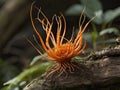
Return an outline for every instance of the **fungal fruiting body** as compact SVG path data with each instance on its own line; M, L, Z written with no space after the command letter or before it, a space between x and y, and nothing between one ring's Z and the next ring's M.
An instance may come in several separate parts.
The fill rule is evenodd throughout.
M70 40L69 40L65 38L66 28L66 21L63 15L61 14L60 16L54 15L51 22L48 19L42 11L36 7L37 11L38 9L38 14L37 19L36 17L33 21L32 11L33 5L32 3L30 13L31 21L33 28L41 43L43 49L47 54L47 56L44 56L39 49L32 44L34 47L42 57L48 60L54 61L58 62L57 63L55 67L53 68L55 69L50 72L53 73L56 71L60 71L60 73L66 72L65 71L66 69L70 71L74 70L75 66L76 67L72 62L71 58L72 58L77 55L83 52L86 46L86 43L82 41L82 37L83 33L90 22L91 20L84 25L84 28L83 26L84 20L81 21L83 12L82 15L81 13L79 24L79 30L77 35L74 39L72 34L72 36L71 36ZM39 21L42 25L44 31L45 31L46 35L46 39L44 42L41 36L38 32L35 26L34 21L35 20ZM53 28L53 23L54 25L53 21L56 21L57 25L57 31L56 35L54 35L52 30ZM38 16L41 15L44 17L42 19ZM52 42L53 47L50 46L50 42ZM67 41L65 42L62 41Z

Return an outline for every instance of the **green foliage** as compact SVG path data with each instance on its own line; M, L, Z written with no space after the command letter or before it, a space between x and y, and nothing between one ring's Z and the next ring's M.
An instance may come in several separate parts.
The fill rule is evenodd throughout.
M87 39L92 39L92 42L94 49L96 48L97 44L98 43L101 41L105 43L106 41L108 44L109 40L111 42L112 41L116 41L111 38L108 40L105 39L107 39L106 36L107 34L114 33L114 35L119 36L120 36L120 34L118 33L120 33L118 29L114 27L110 28L112 27L110 26L112 21L117 17L120 16L120 7L117 8L113 10L109 10L105 12L103 12L102 2L101 4L100 0L80 0L81 5L80 3L79 5L77 4L73 5L69 8L68 9L66 12L67 15L80 15L79 13L83 12L82 11L83 6L85 8L84 15L85 15L90 19L94 17L95 17L93 21L92 22L92 29L94 30L85 35L86 37L87 35ZM102 27L99 28L99 31L98 29L97 25L98 27L98 25ZM98 42L98 37L100 39Z
M117 8L113 10L109 10L104 13L104 23L108 23L112 21L117 17L120 16L120 7Z
M120 7L119 7L114 10L109 10L103 13L103 10L101 2L98 0L80 0L81 2L81 4L77 4L73 5L69 8L68 9L66 12L67 15L79 15L79 13L81 13L83 9L84 6L86 8L85 12L84 12L87 17L91 19L92 18L95 16L95 19L93 20L95 24L99 24L106 23L106 24L113 20L117 17L120 16Z
M1 90L16 90L17 87L18 89L17 90L21 89L20 88L25 86L27 82L31 81L32 79L43 74L43 73L47 71L45 70L53 64L54 63L48 62L44 62L46 63L42 63L38 65L36 65L28 69L27 69L14 78L3 84L6 85L8 85Z
M33 65L40 60L43 59L41 55L37 55L39 56L34 57L31 63L29 64L32 65ZM45 53L42 55L47 56L47 54Z
M70 15L78 15L82 12L83 8L83 6L78 4L74 4L76 5L72 5L65 13L65 14Z
M76 4L70 7L66 12L67 15L78 15L82 12L83 8L85 8L85 12L84 12L87 17L91 19L92 18L95 16L96 16L94 20L93 21L98 24L101 24L102 22L102 18L103 12L101 3L97 0L89 0L91 1L87 0L89 1L83 0L81 0L81 3L83 4Z
M112 28L102 29L104 30L100 31L99 35L102 36L108 34L112 34L112 33L116 35L120 36L120 31L116 28L112 27L114 28L110 27Z
M92 18L95 16L96 16L94 20L93 21L98 24L100 24L102 22L102 18L103 12L101 2L100 4L99 0L80 0L83 6L84 5L86 8L85 13L87 17L91 19Z
M0 87L2 87L4 82L5 82L16 76L19 72L17 68L15 66L11 65L5 61L1 60L0 61Z

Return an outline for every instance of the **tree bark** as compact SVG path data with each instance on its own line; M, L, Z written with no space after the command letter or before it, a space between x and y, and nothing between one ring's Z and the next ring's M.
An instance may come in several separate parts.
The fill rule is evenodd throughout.
M120 50L120 45L119 45L113 48L112 49L112 50L116 52L107 53L102 54L103 57L102 58L100 57L96 59L98 60L90 60L90 58L87 62L86 60L86 64L80 63L77 65L81 68L79 69L75 69L73 73L67 73L67 77L63 76L65 75L63 74L57 78L54 78L58 75L57 74L59 75L59 73L54 74L52 77L46 79L44 76L42 77L37 78L34 80L23 89L26 90L118 90L120 89L119 85L120 87L120 53L114 53L117 52L116 49L116 48ZM111 49L107 49L107 50L111 50ZM100 50L99 52L101 52Z

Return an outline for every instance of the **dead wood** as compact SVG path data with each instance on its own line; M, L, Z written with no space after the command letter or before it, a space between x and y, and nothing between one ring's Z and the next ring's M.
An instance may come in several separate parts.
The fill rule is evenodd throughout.
M85 58L87 60L95 60L100 59L105 57L109 57L120 56L120 45L118 45L114 47L108 47L100 51L95 52L87 56L89 57Z
M116 49L119 50L118 47L120 46L116 46L116 47L109 49L107 49L107 50L104 54L102 53L98 59L94 61L92 60L88 60L85 65L78 63L75 64L81 69L78 69L76 68L73 73L67 72L67 77L64 72L61 76L57 77L60 74L57 72L52 75L54 76L48 77L50 78L40 77L34 80L29 84L28 84L24 90L120 90L120 60L120 56L117 55L120 53L114 53L117 52ZM112 52L107 52L110 51L111 51L112 49ZM101 56L103 57L105 58L101 58ZM103 51L100 51L98 52L102 52ZM98 53L97 55L99 55ZM91 57L93 57L92 55Z

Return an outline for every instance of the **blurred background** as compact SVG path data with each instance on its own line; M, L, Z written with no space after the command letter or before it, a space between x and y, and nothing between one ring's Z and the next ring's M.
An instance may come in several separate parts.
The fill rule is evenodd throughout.
M34 43L35 43L35 38L32 36L36 34L33 32L32 24L31 26L29 11L30 13L30 7L33 1L35 1L35 6L36 6L42 10L48 18L50 21L54 14L60 15L62 12L66 19L67 23L67 30L66 37L69 39L74 26L75 31L75 35L78 31L78 25L80 14L82 11L84 7L86 7L85 12L84 14L86 18L85 23L90 19L95 16L96 16L89 26L89 28L85 31L84 38L87 42L87 48L86 48L88 52L92 50L92 51L97 50L103 48L108 45L111 45L116 44L116 38L120 38L120 0L68 0L0 0L0 70L0 88L2 88L4 83L16 76L26 69L31 67L30 64L34 57L38 56L38 54L34 48L30 45L25 38L25 37L29 39ZM40 24L41 23L36 22L35 24L38 28L39 31L43 38L45 38L45 35ZM33 16L36 17L38 11L33 9ZM54 29L54 35L56 31ZM6 90L8 89L4 89L2 90Z

